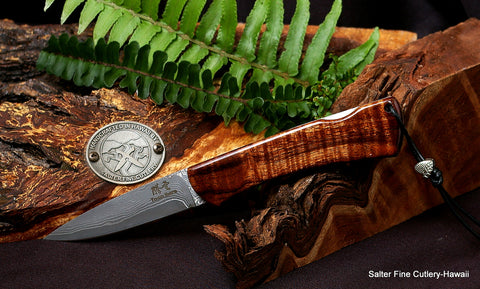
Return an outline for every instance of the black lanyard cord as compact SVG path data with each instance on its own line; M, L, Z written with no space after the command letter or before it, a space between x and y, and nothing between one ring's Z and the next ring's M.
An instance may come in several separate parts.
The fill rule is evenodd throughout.
M414 156L418 163L415 167L415 170L423 175L424 177L429 179L434 187L438 189L443 199L455 216L467 230L471 232L476 238L480 239L480 233L473 228L472 225L480 228L480 221L469 213L453 199L449 193L442 187L443 179L442 173L435 165L434 160L429 158L425 159L414 143L402 121L401 117L392 104L388 103L385 107L385 110L393 115L396 119L399 125L400 129L406 140Z

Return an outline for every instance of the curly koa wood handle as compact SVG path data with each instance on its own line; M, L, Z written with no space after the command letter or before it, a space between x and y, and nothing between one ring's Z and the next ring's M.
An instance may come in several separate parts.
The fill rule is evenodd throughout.
M367 158L383 157L395 155L398 151L401 138L401 134L396 119L384 109L387 104L392 104L399 113L400 107L394 98L386 98L354 109L296 127L260 141L232 151L188 168L188 176L191 184L195 190L205 201L218 205L233 195L267 180L286 175L299 171L332 163L352 161Z

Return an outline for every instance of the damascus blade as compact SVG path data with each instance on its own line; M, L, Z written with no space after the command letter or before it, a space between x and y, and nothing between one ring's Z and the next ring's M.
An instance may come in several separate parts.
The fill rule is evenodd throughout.
M88 239L103 236L138 226L203 204L204 202L195 192L191 186L188 179L187 170L185 169L151 182L108 201L84 213L72 220L61 226L44 238L48 240L68 241Z

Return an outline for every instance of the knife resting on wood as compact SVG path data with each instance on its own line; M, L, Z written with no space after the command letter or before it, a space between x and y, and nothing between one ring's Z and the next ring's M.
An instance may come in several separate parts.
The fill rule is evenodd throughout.
M332 163L345 162L369 158L392 156L398 152L401 138L401 134L396 118L385 110L386 104L391 105L400 113L399 105L393 97L374 102L298 126L270 137L184 169L175 173L153 181L106 202L88 211L60 227L44 238L51 240L78 240L98 237L131 228L208 202L217 205L238 193L269 180L296 172Z

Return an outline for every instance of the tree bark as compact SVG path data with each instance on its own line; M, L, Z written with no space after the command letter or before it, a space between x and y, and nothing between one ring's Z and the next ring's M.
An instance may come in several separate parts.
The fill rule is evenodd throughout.
M440 195L428 181L414 171L415 160L405 143L397 157L368 161L361 161L325 166L306 176L294 176L278 185L271 185L267 198L250 220L238 222L232 233L223 225L206 226L207 231L224 242L226 246L225 252L216 252L216 256L238 279L238 288L247 288L253 285L271 280L294 269L308 264L344 247L376 234L442 203ZM443 32L436 33L379 56L362 74L355 82L345 89L332 110L336 112L390 95L395 97L401 104L407 128L422 153L436 160L437 165L443 172L445 189L455 196L480 188L480 168L478 164L480 160L480 54L477 48L480 44L480 21L471 19Z
M8 21L0 21L0 162L0 242L9 242L43 237L60 225L100 203L124 193L142 184L131 186L113 185L98 178L89 170L84 159L84 149L89 138L99 127L118 120L133 120L147 124L160 133L166 147L166 159L162 169L150 181L262 138L245 133L237 122L226 128L218 117L182 110L170 105L156 106L148 100L140 100L118 89L93 90L75 87L69 83L35 71L36 57L51 33L74 32L75 26L20 26ZM276 278L280 275L321 258L341 248L384 230L441 203L441 199L427 182L413 172L414 159L404 146L397 157L378 160L367 160L326 166L264 185L264 197L254 205L254 213L251 219L237 222L235 231L231 232L223 225L206 226L206 231L225 242L225 251L215 253L228 270L234 272L239 281L238 287L244 288ZM444 171L446 188L455 196L479 187L477 166L480 140L479 125L480 53L475 49L480 43L479 21L472 19L446 31L434 34L401 47L415 36L406 32L382 31L380 48L377 60L365 70L355 83L345 89L333 109L337 111L389 95L400 100L408 129L422 152L436 159L438 166ZM366 40L371 30L338 28L329 51L345 51Z
M36 58L52 34L70 33L75 35L76 25L50 25L38 26L18 25L8 20L0 21L0 96L0 176L2 180L0 191L0 242L16 241L43 237L60 225L100 203L131 190L134 186L117 186L100 180L87 167L84 157L84 149L89 138L99 127L118 120L134 120L149 125L161 135L166 147L166 157L164 165L154 178L158 178L262 138L258 135L246 134L238 123L232 123L227 129L218 117L183 110L171 105L155 106L150 100L143 101L117 89L106 89L94 90L76 87L72 84L41 73L35 69ZM372 29L339 28L339 37L334 37L343 50L352 48L366 40ZM403 37L396 37L396 31L384 31L381 36L389 41L382 40L382 49L385 44L399 46L415 38L415 33L399 32ZM348 41L344 40L351 30L356 32ZM336 51L335 44L328 50ZM313 36L309 32L307 42ZM238 32L244 27L239 25ZM88 34L79 36L84 39ZM392 37L397 40L392 44Z

